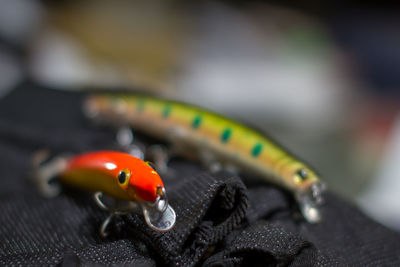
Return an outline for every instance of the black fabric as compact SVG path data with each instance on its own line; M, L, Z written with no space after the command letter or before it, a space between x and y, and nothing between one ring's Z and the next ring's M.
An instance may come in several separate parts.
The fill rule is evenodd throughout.
M101 239L97 230L107 214L96 206L90 194L76 190L65 188L60 196L50 199L41 197L29 180L31 155L38 149L46 148L55 153L76 153L89 150L110 149L114 147L114 132L110 129L98 127L87 122L81 113L81 101L84 95L38 88L26 83L0 102L0 265L119 266L161 266L166 265L189 266L197 265L216 266L400 266L400 235L374 222L348 203L330 194L326 193L326 203L322 210L323 222L314 226L302 220L291 197L278 188L258 181L252 177L236 177L226 173L211 174L194 162L178 159L170 162L175 175L164 179L169 200L177 214L177 224L173 230L166 233L155 232L146 226L140 213L116 218L110 226L110 238Z

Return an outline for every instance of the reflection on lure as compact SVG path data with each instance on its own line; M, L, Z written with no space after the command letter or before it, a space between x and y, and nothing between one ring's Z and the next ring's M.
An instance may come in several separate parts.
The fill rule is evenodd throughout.
M153 229L157 231L169 231L174 226L176 216L174 211L168 203L163 182L155 170L147 163L142 160L125 153L109 151L94 152L87 153L70 158L57 158L50 162L42 166L37 170L36 177L42 192L48 195L53 195L58 192L53 186L49 184L49 179L55 176L59 178L60 182L66 184L83 189L96 192L95 199L98 205L103 209L109 212L110 216L104 221L100 231L102 236L107 236L106 228L113 217L117 215L126 214L136 209L136 203L140 205L142 208L146 223ZM102 199L103 193L114 198L118 203L121 201L128 201L128 206L122 207L117 204L112 208L105 204Z
M317 174L306 164L294 156L270 139L261 133L227 118L191 105L142 95L128 94L100 94L89 96L84 106L84 111L89 118L121 127L130 126L132 129L166 141L173 145L173 150L191 158L196 158L210 166L214 166L216 162L226 168L232 167L238 170L256 174L267 181L281 186L291 192L299 203L300 210L307 221L314 223L320 220L319 206L322 202L322 193L325 189L325 185L320 180Z

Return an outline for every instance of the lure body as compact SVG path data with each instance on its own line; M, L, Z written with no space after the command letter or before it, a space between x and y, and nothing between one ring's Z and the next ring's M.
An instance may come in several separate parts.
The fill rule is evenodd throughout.
M228 167L233 167L242 171L249 171L268 181L279 185L292 192L300 203L300 207L307 220L311 222L320 220L316 207L320 201L320 196L322 185L316 173L308 166L261 133L227 118L187 104L147 96L126 94L100 94L89 96L85 104L85 112L92 118L122 126L128 125L134 129L169 142L182 154L187 156L196 157L205 162L217 161Z
M40 151L33 156L34 170L34 177L39 190L43 195L48 197L55 196L60 192L59 186L50 183L53 177L57 177L61 183L67 184L82 189L96 192L94 195L96 202L100 208L109 212L110 214L104 221L100 229L100 235L106 238L108 234L106 230L111 220L114 216L126 214L136 210L136 202L141 206L145 220L148 226L154 230L162 232L171 230L174 225L176 220L176 216L175 212L168 202L163 182L155 170L146 162L129 154L120 152L110 151L100 151L87 153L68 158L59 156L45 163L42 161L48 157L46 151ZM116 201L114 207L110 207L101 200L103 193L116 199L128 201L125 207L120 207L120 201Z
M126 200L130 200L138 202L143 201L153 202L156 201L158 188L164 188L164 184L158 174L145 162L128 154L124 153L109 151L101 151L99 152L87 153L68 159L65 168L59 175L61 182L90 191L101 191L117 199ZM123 182L121 176L125 176Z

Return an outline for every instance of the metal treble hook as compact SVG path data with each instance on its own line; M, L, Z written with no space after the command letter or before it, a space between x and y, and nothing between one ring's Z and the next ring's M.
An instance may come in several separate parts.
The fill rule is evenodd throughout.
M137 209L137 204L133 202L129 202L128 206L124 207L120 207L117 201L115 207L110 207L103 202L101 198L102 198L103 194L102 192L95 192L94 195L94 199L97 205L102 209L108 212L109 212L109 216L104 220L100 228L100 235L105 239L108 235L107 229L112 220L115 216L126 215L133 211Z
M161 232L169 231L175 225L176 219L176 214L172 207L168 203L165 190L163 187L159 186L157 189L157 200L153 202L149 202L143 201L139 203L142 208L144 217L147 225L152 229ZM115 216L126 215L133 211L137 210L137 203L133 202L128 202L129 204L124 207L120 207L117 201L115 207L110 207L102 201L103 192L96 192L94 195L94 199L98 206L105 211L109 212L109 216L104 220L100 228L100 235L105 239L108 235L107 229L112 220Z
M60 193L61 189L59 183L51 183L54 179L66 166L68 155L54 157L49 160L50 156L50 152L47 150L39 150L33 154L32 161L33 169L31 178L38 188L39 192L46 197L52 197L56 196Z

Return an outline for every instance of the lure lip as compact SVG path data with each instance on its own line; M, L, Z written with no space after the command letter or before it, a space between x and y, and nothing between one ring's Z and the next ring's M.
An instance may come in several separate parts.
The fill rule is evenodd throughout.
M321 216L319 207L323 204L324 201L322 197L323 192L326 191L326 184L320 181L312 183L310 187L305 191L296 193L296 198L299 204L300 211L304 217L308 222L313 224L321 221Z
M147 208L143 208L143 212L145 220L148 226L155 231L164 232L170 231L175 225L176 221L176 214L174 210L170 205L166 205L165 211L163 212L152 212L152 210Z
M157 189L157 197L156 201L152 203L146 202L141 203L142 208L144 217L147 224L151 229L161 232L165 232L169 231L174 227L176 220L176 214L173 208L169 205L165 189L164 187L158 186Z

